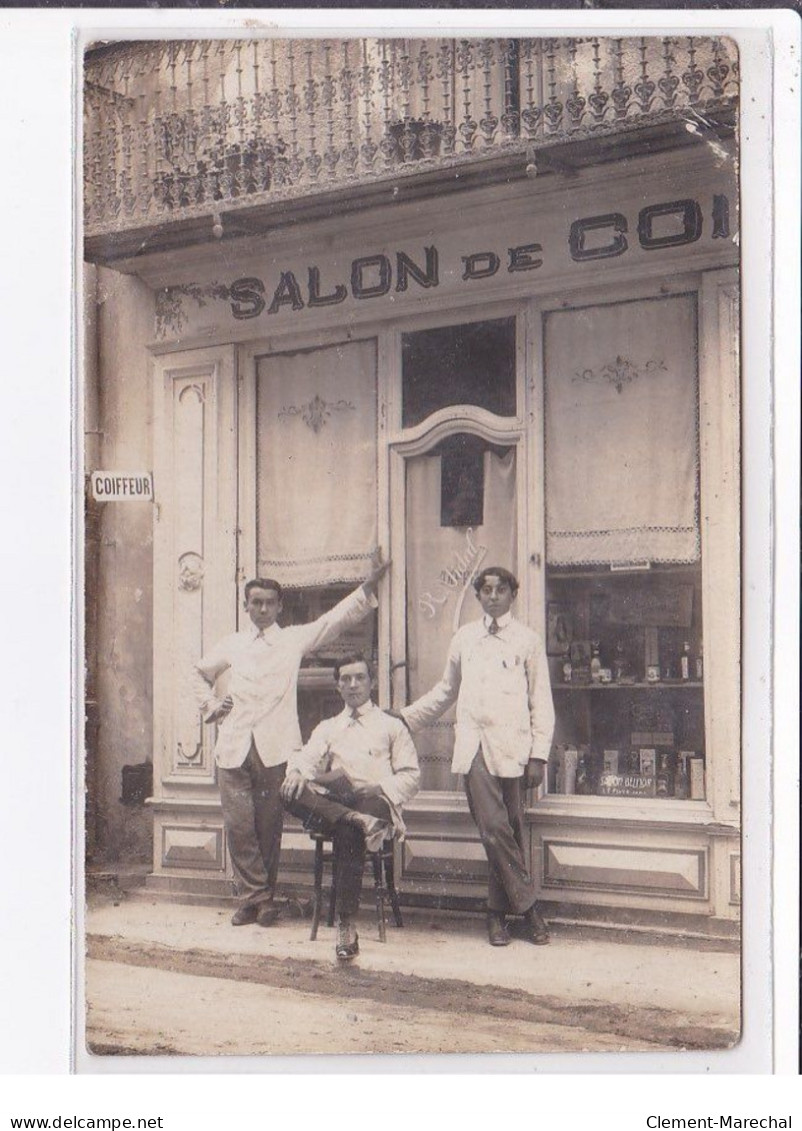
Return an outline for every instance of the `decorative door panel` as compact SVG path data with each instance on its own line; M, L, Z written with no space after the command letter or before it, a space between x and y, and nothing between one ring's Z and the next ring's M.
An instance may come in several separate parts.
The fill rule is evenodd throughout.
M441 679L451 637L458 628L481 614L471 582L477 570L494 563L514 570L517 559L516 516L516 448L492 446L476 436L460 432L429 451L406 460L406 597L408 696L411 703ZM415 734L421 767L423 790L455 790L460 785L449 769L453 747L454 707L438 720Z
M219 637L236 629L236 501L235 374L233 350L190 352L157 362L157 446L155 457L156 522L154 555L155 569L154 697L155 707L156 789L178 785L214 785L214 728L202 724L193 679L195 662Z

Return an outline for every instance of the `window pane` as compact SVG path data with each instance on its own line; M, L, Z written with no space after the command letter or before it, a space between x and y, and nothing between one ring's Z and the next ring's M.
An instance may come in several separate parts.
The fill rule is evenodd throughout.
M477 405L499 416L514 416L516 412L515 359L515 317L406 333L402 338L402 427L414 426L439 409L457 404Z
M698 391L696 355L696 306L692 296L676 296L549 313L546 322L546 516L547 520L546 641L557 718L548 784L550 793L704 801L705 797L704 665L702 591L698 513L699 482Z
M657 567L642 573L615 575L601 569L561 572L550 567L547 577L547 647L557 721L549 773L549 792L563 794L592 794L628 798L652 797L683 800L705 800L704 670L700 566Z

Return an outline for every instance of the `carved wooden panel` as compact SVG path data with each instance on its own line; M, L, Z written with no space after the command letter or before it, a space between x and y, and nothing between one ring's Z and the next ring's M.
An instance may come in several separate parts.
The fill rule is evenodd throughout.
M178 826L162 825L161 862L163 867L202 869L221 871L224 866L223 829L200 826Z
M175 380L173 384L173 451L174 531L173 556L175 698L173 716L172 773L210 776L211 742L210 729L201 720L192 684L193 666L203 651L202 625L204 570L204 499L206 486L204 473L205 407L210 391L210 375Z
M413 836L408 836L402 846L402 878L413 880L445 880L456 883L487 883L488 866L483 847L478 838L456 838L442 839Z
M233 348L193 350L167 356L156 361L154 481L156 495L154 545L154 792L161 802L180 795L189 787L217 795L213 760L214 728L202 723L194 680L194 668L200 656L225 634L236 629L237 588L236 583L237 472L236 467L236 368Z
M601 891L643 893L697 899L707 899L708 857L707 848L655 847L633 847L632 845L544 839L542 844L543 858L543 888L591 889Z

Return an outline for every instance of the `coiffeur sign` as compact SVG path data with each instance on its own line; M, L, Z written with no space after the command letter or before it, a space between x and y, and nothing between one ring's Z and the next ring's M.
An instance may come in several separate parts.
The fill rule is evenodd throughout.
M144 501L151 502L153 498L153 481L151 472L127 472L96 470L91 473L91 484L93 499L98 502L125 501Z

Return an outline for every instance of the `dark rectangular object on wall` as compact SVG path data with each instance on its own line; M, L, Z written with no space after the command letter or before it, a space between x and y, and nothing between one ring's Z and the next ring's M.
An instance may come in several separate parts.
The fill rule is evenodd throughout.
M153 779L153 766L151 762L147 761L139 764L123 766L122 771L122 791L120 799L122 804L131 806L144 805L147 799L152 795Z

